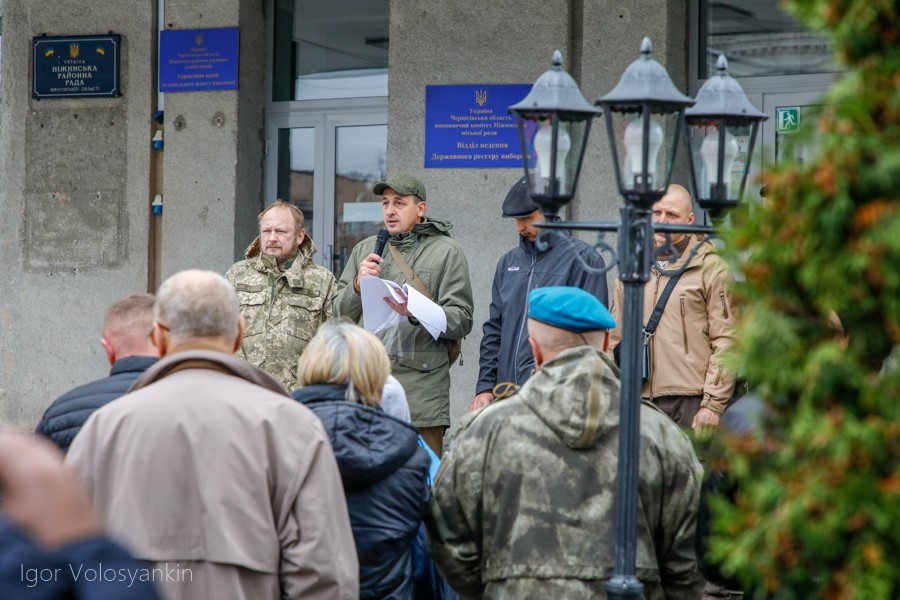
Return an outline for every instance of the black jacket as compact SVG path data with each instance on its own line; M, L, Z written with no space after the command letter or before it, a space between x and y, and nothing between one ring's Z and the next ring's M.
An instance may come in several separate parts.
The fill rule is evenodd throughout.
M314 411L323 423L333 448L342 477L360 568L360 599L413 599L411 548L431 495L427 479L430 460L426 452L419 447L416 428L388 415L379 409L345 401L345 388L332 385L312 385L293 391L292 396Z
M50 405L44 414L36 429L36 433L46 436L65 452L90 415L99 408L125 394L135 380L150 366L159 360L155 356L128 356L115 362L108 377L79 386L62 395Z
M40 544L0 515L0 598L23 600L159 600L153 583L141 576L150 572L147 564L134 559L119 545L110 539L102 536L75 541L58 548L48 548ZM97 578L98 569L105 574L101 581Z
M550 246L545 252L538 251L535 245L520 236L520 245L504 255L497 264L493 282L489 318L484 324L480 352L480 370L475 394L492 390L495 385L502 382L511 382L521 386L529 377L534 367L534 359L528 341L526 318L528 293L533 289L550 286L573 286L589 291L608 307L608 293L606 275L586 272L575 256L576 252L593 268L604 268L605 262L589 245L564 231L545 236Z

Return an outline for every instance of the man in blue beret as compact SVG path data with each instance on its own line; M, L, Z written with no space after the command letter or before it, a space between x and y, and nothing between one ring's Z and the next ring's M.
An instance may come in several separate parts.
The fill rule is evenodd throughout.
M525 330L527 296L532 290L547 286L574 286L588 291L605 305L608 299L607 280L604 274L591 273L583 267L585 263L596 270L605 266L602 258L586 243L573 237L566 231L555 230L544 235L545 247L539 248L535 242L540 230L536 224L545 220L540 208L529 195L527 181L524 177L516 182L509 191L502 205L502 217L514 220L519 239L518 245L503 256L497 264L493 281L488 320L483 323L483 335L480 348L480 368L474 397L470 405L471 412L494 401L493 391L496 385L507 381L521 387L532 373L535 363Z
M530 292L527 327L537 371L515 395L470 414L463 420L434 483L434 495L426 517L431 553L448 582L464 598L563 598L570 599L606 598L605 583L615 570L615 507L620 395L618 369L603 351L615 322L606 308L594 295L575 287L553 286ZM640 468L636 567L647 599L696 600L703 590L693 546L702 471L687 434L654 405L642 401L640 416Z

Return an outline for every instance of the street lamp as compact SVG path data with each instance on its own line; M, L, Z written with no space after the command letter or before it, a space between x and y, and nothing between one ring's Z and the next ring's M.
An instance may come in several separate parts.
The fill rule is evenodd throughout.
M694 101L676 89L664 67L650 56L652 49L649 38L644 38L641 46L640 57L627 68L612 91L596 100L596 104L603 108L611 151L614 158L616 178L620 193L628 202L648 207L661 198L669 182L682 123L682 114ZM622 149L616 144L621 135Z
M766 114L758 110L750 103L739 84L727 71L727 58L720 54L717 63L717 72L705 82L698 92L695 105L684 112L688 128L687 143L691 177L692 190L698 202L715 222L727 212L739 204L745 187L759 124L768 118ZM702 169L696 167L696 154L701 155ZM742 152L741 143L746 145Z
M552 57L552 67L537 79L528 95L520 102L509 107L509 112L516 114L524 167L531 197L540 206L547 220L553 220L557 216L559 209L571 200L575 192L592 119L600 113L583 96L573 78L562 67L562 54L556 50ZM527 139L531 133L535 159L529 156Z
M600 232L594 250L612 252L616 257L604 269L591 268L576 252L576 258L585 270L602 277L615 263L623 286L622 340L620 347L621 386L616 508L615 572L605 586L610 599L639 598L644 592L635 570L639 474L640 402L642 376L641 353L645 340L642 321L644 288L650 277L651 258L675 252L670 242L655 250L654 233L699 233L711 233L711 226L652 223L651 206L664 195L669 182L686 112L692 127L704 127L703 136L715 134L703 151L703 141L699 150L707 161L706 172L717 174L715 180L706 174L707 189L696 193L716 218L738 203L746 178L758 123L765 116L755 110L725 70L724 58L716 83L704 85L697 103L676 89L663 66L651 58L651 41L643 39L640 58L626 69L616 87L595 102L603 108L619 191L625 201L619 222L546 222L539 225L544 229L562 229ZM561 67L561 55L556 51L553 60L554 68L540 77L525 100L508 108L517 115L525 170L532 196L550 218L574 196L592 113L562 103L562 92L545 100L546 77L565 82L566 99L583 98L569 75ZM550 182L560 172L554 170L566 148L565 137L558 134L559 122L584 122L585 126L576 164L566 163L567 173L575 172L570 184L545 184L529 162L526 130L532 121L550 124L549 146L535 145L539 160L542 152L550 155ZM751 127L740 186L729 185L725 180L734 160L732 137L743 134L742 128ZM618 232L618 250L614 252L603 240L604 232ZM689 159L690 179L695 184L694 161ZM671 277L681 270L661 274Z

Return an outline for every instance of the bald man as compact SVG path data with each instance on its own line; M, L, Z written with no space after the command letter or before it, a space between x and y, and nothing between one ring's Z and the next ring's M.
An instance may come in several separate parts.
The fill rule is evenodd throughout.
M151 294L132 294L116 301L106 310L100 343L104 349L111 369L109 376L79 386L63 394L49 406L37 427L36 432L48 438L65 453L88 418L95 410L125 394L134 381L148 368L158 360L159 354L149 337L152 321L152 311L155 297Z
M645 287L643 321L647 324L670 278L664 273L678 270L687 263L665 306L655 332L648 340L649 356L649 377L643 381L642 397L653 402L681 426L697 434L706 435L716 428L734 389L735 377L722 364L722 354L733 344L735 320L730 303L729 289L733 279L732 272L712 243L691 234L671 234L675 255L657 256L651 268L651 277ZM689 192L682 186L673 184L667 188L667 192L652 208L653 222L671 224L691 224L694 220L693 204ZM622 323L623 287L621 281L617 281L612 304L612 313L618 324ZM611 333L611 349L621 342L622 330L619 324ZM666 243L666 234L656 233L654 239L657 250Z

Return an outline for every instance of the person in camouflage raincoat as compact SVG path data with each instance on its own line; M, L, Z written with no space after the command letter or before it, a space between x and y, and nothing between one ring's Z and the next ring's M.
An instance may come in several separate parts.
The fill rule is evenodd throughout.
M465 417L436 478L433 497L426 518L431 554L449 583L463 599L485 598L548 599L606 598L605 585L615 568L615 509L619 414L619 370L602 351L614 322L601 302L587 292L571 287L546 287L530 292L528 329L538 370L512 398L497 402ZM687 435L659 409L643 401L640 416L640 471L636 550L636 576L643 582L645 599L698 599L703 589L693 546L702 470Z
M296 372L299 357L322 323L331 318L336 282L330 271L312 262L312 257L317 251L312 239L305 235L303 213L293 205L278 200L259 215L260 235L250 245L245 254L246 259L233 265L226 274L226 278L236 289L245 323L245 333L240 352L250 363L267 371L278 379L287 391L294 390L297 381Z

